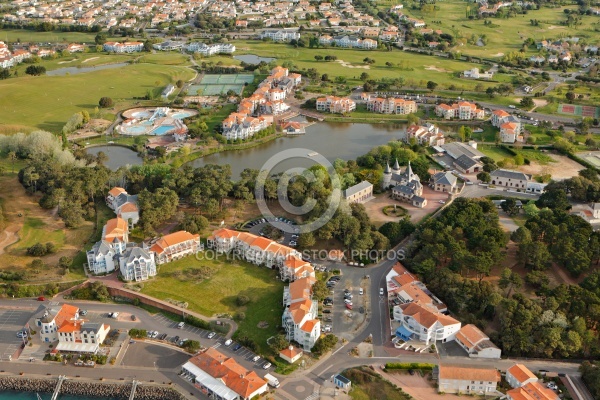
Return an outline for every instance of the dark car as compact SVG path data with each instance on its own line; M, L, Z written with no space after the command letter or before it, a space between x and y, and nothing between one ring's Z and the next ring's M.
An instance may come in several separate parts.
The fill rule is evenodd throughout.
M239 350L242 346L243 345L237 344L233 347L233 350L234 352Z
M179 336L175 336L172 340L172 342L177 343L178 343L180 338Z
M325 309L321 312L326 313L331 313L332 312L331 309Z
M408 371L410 375L414 375L415 373L416 372L412 369L409 369Z
M131 320L134 321L138 320L137 319L137 317L136 316L132 314L131 316Z
M161 340L165 340L166 339L168 335L166 333L162 333L164 334L160 335L159 339Z

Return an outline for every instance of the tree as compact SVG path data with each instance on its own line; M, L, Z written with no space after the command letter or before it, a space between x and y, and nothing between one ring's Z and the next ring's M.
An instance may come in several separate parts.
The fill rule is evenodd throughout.
M328 74L323 74L321 78L321 80L325 82L328 81L329 81L329 77Z
M271 338L269 345L272 350L277 354L282 350L288 347L289 347L289 343L284 335L280 334L278 334Z
M366 82L370 77L368 73L364 72L362 72L359 78L361 81Z
M44 66L36 65L29 65L26 69L26 74L34 76L38 76L43 75L46 73L46 69Z
M249 297L241 294L237 296L236 300L236 304L239 306L243 306L249 303L250 301Z
M570 91L565 94L566 99L570 102L573 102L575 100L576 96L574 92Z
M298 246L302 249L310 248L311 247L315 245L316 241L316 240L313 233L311 232L306 232L308 233L303 233L299 235L298 242Z
M102 97L99 101L99 106L102 108L109 108L113 106L113 100L109 97Z
M520 288L522 285L522 280L520 276L509 268L505 268L501 273L500 279L498 285L503 289L508 289L506 296L508 299L510 296L510 294L513 288Z
M322 280L319 280L313 285L312 290L313 294L313 298L320 302L325 299L328 295L329 294L329 290L326 285Z
M438 85L436 82L432 81L428 81L427 84L427 89L431 90L431 91L435 90Z
M419 123L419 117L413 113L406 115L408 126L415 125Z
M104 33L98 33L95 37L95 43L98 45L103 45L107 40L106 34Z
M321 61L323 60L323 56L319 55L315 55L314 57L316 61Z
M501 203L501 207L504 212L511 216L518 214L519 210L517 206L516 201L514 198L509 198L507 199Z
M491 177L489 173L484 171L477 173L477 179L484 183L488 183L491 181Z
M183 348L190 353L195 353L199 351L200 349L200 342L196 340L186 340L183 344Z
M176 81L176 84L177 88L182 88L184 84L184 81L180 79Z
M535 105L533 99L530 97L525 97L521 99L520 104L523 108L530 109Z

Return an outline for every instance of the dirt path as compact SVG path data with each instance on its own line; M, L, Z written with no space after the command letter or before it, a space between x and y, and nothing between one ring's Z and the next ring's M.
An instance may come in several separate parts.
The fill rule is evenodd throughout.
M10 224L4 231L0 232L0 255L4 254L6 248L15 243L19 240L17 233L20 229L20 226L14 224Z

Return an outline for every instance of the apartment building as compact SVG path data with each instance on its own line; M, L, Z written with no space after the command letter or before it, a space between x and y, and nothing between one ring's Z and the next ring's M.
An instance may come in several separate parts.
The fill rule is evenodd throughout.
M347 113L352 111L356 109L356 104L352 99L345 97L327 96L325 97L317 98L316 103L316 110L321 112L342 113Z
M479 395L485 395L496 392L497 385L501 380L501 376L499 370L488 368L471 368L448 365L439 365L438 372L438 392L443 393L455 393Z
M144 49L144 44L141 42L125 42L121 43L117 42L106 42L103 46L103 50L108 52L121 53L128 53L139 52Z
M416 102L409 100L400 99L391 97L389 98L381 98L370 98L367 102L367 110L378 113L389 114L397 114L404 115L416 112L417 108Z
M409 126L406 130L406 135L405 140L408 144L411 139L415 139L417 143L423 146L442 146L445 142L445 137L443 132L436 125L429 123L424 124L426 125L413 125Z
M457 119L462 120L483 119L485 115L484 110L478 108L475 104L463 101L464 102L455 103L451 105L445 104L443 103L436 106L435 111L436 115L445 119Z
M187 51L191 52L198 53L204 56L211 56L217 54L233 54L237 48L233 44L227 43L223 43L207 44L199 42L193 42L187 45Z
M145 248L136 246L134 247L128 247L122 255L118 259L120 273L124 280L129 281L143 281L148 279L157 275L157 270L154 258L154 253Z
M418 340L423 342L427 345L433 342L440 341L445 342L454 340L456 335L461 327L461 323L452 317L442 314L434 307L421 304L419 300L412 302L394 306L393 311L393 316L394 320L401 322L401 326L396 330L396 336L406 340Z
M282 316L282 325L286 332L286 337L288 341L296 341L304 351L310 351L320 336L320 320L317 319L318 311L318 303L312 300L312 287L315 282L314 278L307 277L291 282L288 287L284 288L283 301L285 309Z
M268 38L274 41L279 42L289 42L292 40L296 40L300 39L300 33L295 30L264 30L260 35L260 39Z
M198 251L204 250L198 234L192 234L186 231L181 230L164 236L156 240L150 247L150 251L154 253L155 262L160 265L161 264L170 262L194 254Z
M495 185L502 186L510 188L519 189L525 191L528 183L531 179L531 175L516 171L502 169L498 169L491 172L490 175L491 179L490 184Z

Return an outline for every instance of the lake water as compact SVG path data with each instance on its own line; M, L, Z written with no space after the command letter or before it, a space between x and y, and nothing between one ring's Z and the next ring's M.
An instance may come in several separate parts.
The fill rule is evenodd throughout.
M37 400L36 393L32 392L0 392L0 400ZM114 399L102 397L83 397L63 395L59 395L57 400L118 400ZM41 398L44 400L50 400L53 394L49 393L39 393Z
M90 154L97 155L101 151L105 153L108 157L108 160L105 165L112 170L115 170L122 166L129 165L139 165L143 163L143 161L136 152L126 147L107 145L88 148L87 151Z
M277 59L273 58L267 57L261 57L256 55L250 54L247 54L243 55L237 55L233 56L234 59L245 62L245 63L254 65L258 64L263 61L267 63L268 63Z
M345 160L355 159L375 147L404 137L405 125L401 124L382 124L340 123L326 123L320 122L306 128L306 134L292 137L283 137L249 149L217 153L193 161L192 166L197 167L209 164L231 164L233 179L237 179L245 168L261 169L268 159L287 149L297 148L306 149L298 152L293 156L281 161L270 170L274 173L279 173L291 168L298 167L305 168L315 164L314 157L308 157L309 153L316 152L322 155L331 162L338 158Z
M306 128L306 134L289 137L284 137L247 149L217 153L193 161L192 165L196 167L212 164L230 164L232 169L232 179L237 180L244 168L261 169L267 160L285 150L297 148L302 149L278 163L270 170L274 173L279 173L295 167L306 168L316 164L315 158L307 155L311 153L319 153L331 162L338 158L345 160L355 159L359 156L365 154L374 147L403 138L405 133L405 124L330 123L320 122ZM108 167L115 170L121 166L142 164L142 159L133 151L125 147L107 145L89 148L87 153L96 154L102 150L109 158Z
M46 72L46 75L51 76L64 76L67 74L73 75L95 71L107 69L119 68L130 64L126 63L115 63L113 64L109 64L96 66L84 67L85 66L79 67L66 67L60 68Z

